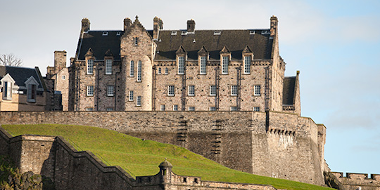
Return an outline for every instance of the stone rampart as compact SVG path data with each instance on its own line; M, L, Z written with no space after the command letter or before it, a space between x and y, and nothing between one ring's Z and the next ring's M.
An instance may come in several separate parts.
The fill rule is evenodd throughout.
M325 136L325 131L309 118L301 117L295 114L275 112L252 112L248 111L232 112L211 112L207 111L191 112L160 111L156 112L140 111L142 112L0 112L1 124L33 124L46 123L69 124L95 126L118 131L137 137L181 146L231 168L255 174L316 184L323 185L322 169L324 165L323 150L324 143L318 135Z
M362 173L346 173L346 176L343 175L343 172L331 172L341 184L344 188L346 190L358 190L356 189L364 190L380 190L380 174L371 174L370 178L368 174Z

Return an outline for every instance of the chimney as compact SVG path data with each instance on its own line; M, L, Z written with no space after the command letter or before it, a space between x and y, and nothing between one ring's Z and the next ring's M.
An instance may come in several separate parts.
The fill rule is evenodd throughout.
M82 25L81 32L83 33L84 32L88 32L90 29L90 23L89 19L85 18L83 18L82 21Z
M274 36L277 35L277 31L278 21L277 17L273 15L270 19L270 36Z
M160 20L157 16L155 18L154 16L153 23L153 39L158 39L158 36L160 28L160 23L159 25Z
M125 31L130 27L132 22L131 21L129 18L125 18L124 21L124 31Z
M192 18L191 20L188 20L187 23L187 32L194 32L195 30L195 22Z
M55 73L57 73L64 68L66 68L66 56L67 52L65 51L55 51L54 54L54 67Z

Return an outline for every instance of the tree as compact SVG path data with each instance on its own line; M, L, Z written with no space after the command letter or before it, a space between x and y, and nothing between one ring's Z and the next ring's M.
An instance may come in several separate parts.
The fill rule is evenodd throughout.
M22 60L16 57L14 56L16 55L10 54L2 54L0 57L0 65L9 66L21 66L22 64Z

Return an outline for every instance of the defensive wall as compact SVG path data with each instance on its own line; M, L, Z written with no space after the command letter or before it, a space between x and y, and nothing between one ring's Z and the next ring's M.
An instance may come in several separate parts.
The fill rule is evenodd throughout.
M275 190L275 188L269 185L262 185L235 183L230 183L206 181L202 181L200 177L188 176L181 176L177 175L171 171L172 165L166 161L159 165L160 170L155 176L137 176L136 180L121 168L117 166L107 166L94 155L90 152L86 151L79 152L61 137L30 135L24 135L13 137L6 131L0 127L0 155L8 155L20 170L21 173L31 171L36 174L40 174L52 179L55 185L55 189L60 190L72 189L85 190L89 189L94 190L112 189L135 190L160 190L164 189L187 190L193 188L201 190L211 190L246 189L269 190Z
M231 168L255 174L316 184L320 185L324 184L323 173L325 164L323 154L325 139L325 126L315 124L312 119L288 113L272 112L251 112L247 111L233 112L184 112L164 111L156 112L142 111L138 112L0 112L1 124L35 124L46 123L69 124L95 126L118 131L137 137L181 146Z
M370 178L368 174L360 173L346 173L345 177L342 172L332 172L330 173L336 177L334 178L338 180L338 185L342 188L339 189L350 190L380 190L380 174L371 174Z

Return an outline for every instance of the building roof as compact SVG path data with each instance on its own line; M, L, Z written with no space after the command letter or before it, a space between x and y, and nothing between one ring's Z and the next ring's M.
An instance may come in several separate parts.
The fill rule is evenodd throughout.
M35 78L38 83L38 87L36 88L42 88L43 90L43 85L39 76L40 76L36 68L26 68L22 67L4 66L0 66L0 80L7 74L8 74L14 79L17 86L25 86L25 82L32 76Z
M271 39L269 29L263 30L196 30L192 33L181 30L160 30L159 35L159 39L156 41L157 45L157 50L155 56L155 61L170 60L176 60L176 51L182 46L186 52L188 60L198 60L198 52L204 45L204 49L209 53L210 60L220 60L220 52L225 46L231 53L231 60L241 60L243 50L245 50L247 46L252 52L254 56L254 59L270 59L271 57L273 39ZM120 40L125 31L90 31L83 33L83 38L79 39L77 49L77 60L85 60L85 55L91 47L96 60L104 60L104 57L109 50L112 54L115 60L120 60ZM152 36L153 32L151 29L146 31Z
M295 102L294 101L295 90L296 82L296 76L292 76L294 77L284 77L283 84L283 105L294 105Z
M271 57L272 45L273 41L270 37L269 30L197 30L193 33L189 33L179 30L175 31L163 30L159 32L159 38L157 42L157 51L155 57L155 61L166 60L176 60L176 52L181 45L186 52L188 60L198 60L198 52L204 47L209 54L211 60L220 60L220 52L225 46L231 53L231 60L241 60L243 50L248 46L254 55L254 59L270 59Z

